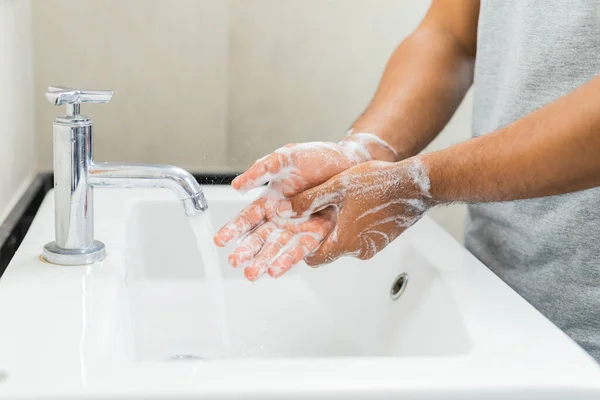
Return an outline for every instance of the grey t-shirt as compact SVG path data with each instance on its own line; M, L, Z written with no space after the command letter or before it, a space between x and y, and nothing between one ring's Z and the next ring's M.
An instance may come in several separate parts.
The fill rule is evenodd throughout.
M466 225L466 245L469 250L509 285L600 362L600 187L565 195L511 202L470 205ZM478 34L473 125L473 136L479 136L501 128L562 96L600 74L600 0L481 0Z

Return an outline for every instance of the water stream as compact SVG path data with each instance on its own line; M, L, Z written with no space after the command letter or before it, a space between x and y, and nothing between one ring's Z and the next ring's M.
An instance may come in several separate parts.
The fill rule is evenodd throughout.
M204 266L206 281L209 292L210 304L216 316L218 328L221 336L221 344L222 348L220 353L225 357L230 356L232 351L231 338L228 324L224 281L222 277L220 264L217 251L212 239L215 231L210 220L210 210L199 215L188 219L196 238L197 244Z

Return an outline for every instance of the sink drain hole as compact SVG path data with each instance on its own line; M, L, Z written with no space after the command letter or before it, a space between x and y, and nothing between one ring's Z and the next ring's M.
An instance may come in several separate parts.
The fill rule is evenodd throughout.
M406 288L408 281L408 275L407 273L403 273L396 277L396 278L393 283L390 290L390 295L392 299L393 300L397 300L404 292Z

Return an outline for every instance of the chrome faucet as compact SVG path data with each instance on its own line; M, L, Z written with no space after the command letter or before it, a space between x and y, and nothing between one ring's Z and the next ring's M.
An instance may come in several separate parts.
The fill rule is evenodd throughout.
M108 103L113 95L113 91L89 90L79 90L61 87L49 87L46 97L54 106L66 105L67 115L56 118L53 124L54 150L55 241L44 245L43 258L51 263L63 265L77 265L90 264L104 259L106 255L105 244L94 239L93 191L94 187L149 188L167 188L173 191L180 199L187 215L199 214L207 209L207 203L201 187L190 173L178 167L157 165L98 163L93 162L92 120L80 114L80 103Z

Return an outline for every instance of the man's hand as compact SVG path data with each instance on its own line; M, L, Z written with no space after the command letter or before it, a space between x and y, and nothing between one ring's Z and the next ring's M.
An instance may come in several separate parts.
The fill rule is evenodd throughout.
M305 217L322 210L335 210L336 216L335 228L318 249L306 258L308 265L318 265L331 262L342 256L347 255L365 259L369 259L384 248L421 217L434 203L429 194L429 181L426 169L417 157L399 163L379 162L364 163L349 169L319 186L301 193L288 201L280 202L276 210L280 217Z
M354 133L350 132L339 142L314 142L295 144L289 144L258 160L245 172L232 181L233 188L239 191L247 191L271 181L271 188L288 197L324 182L331 177L348 168L359 163L375 159L380 160L394 161L397 156L396 151L385 142L373 134L365 133Z
M321 184L337 174L359 163L372 160L397 161L417 154L440 132L460 103L472 82L479 6L479 1L450 2L439 0L433 2L429 11L417 30L402 43L391 57L376 94L366 111L353 125L354 130L360 132L372 132L376 135L358 133L346 136L340 143L320 143L289 145L258 161L247 171L236 179L231 185L238 190L248 190L269 182L272 192L251 205L217 233L214 240L218 246L223 246L272 220L277 203L285 197L290 197ZM233 265L244 264L252 260L254 251L243 253L241 249L229 258Z
M286 219L275 216L261 225L249 235L245 237L229 256L229 263L235 267L245 267L244 274L247 279L253 281L259 278L266 272L273 278L279 277L317 248L325 238L332 230L335 224L335 215L334 210L326 210L303 218Z
M396 160L397 154L392 148L376 136L365 133L348 134L340 143L317 142L288 145L259 160L244 173L235 179L231 184L236 190L245 191L258 187L269 181L269 186L264 195L240 212L236 217L217 232L214 241L220 247L251 232L230 255L229 260L234 267L247 266L245 273L249 279L255 279L266 271L271 262L275 261L272 253L269 258L261 249L272 249L275 243L271 243L282 230L292 234L294 240L289 239L293 245L284 246L286 250L280 255L282 260L293 260L293 264L298 263L297 256L314 250L329 231L322 222L317 230L310 228L314 223L308 220L301 224L295 222L276 220L275 209L279 201L322 183L333 176L355 165L373 159ZM296 236L303 232L311 232L310 238L305 234L300 238ZM312 216L311 220L319 220L322 215ZM276 275L273 271L269 271L271 275ZM285 234L284 239L291 235ZM318 238L317 244L312 243Z

